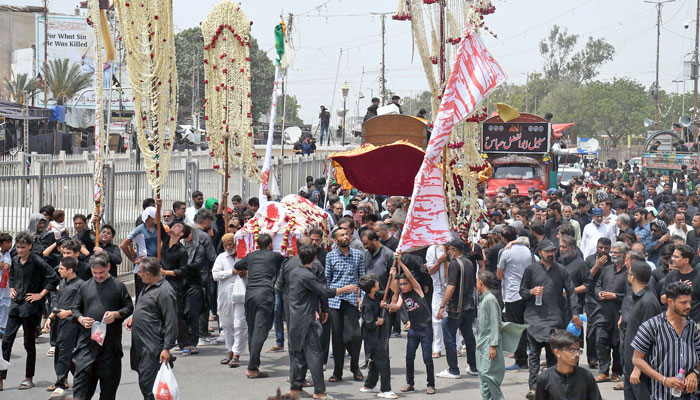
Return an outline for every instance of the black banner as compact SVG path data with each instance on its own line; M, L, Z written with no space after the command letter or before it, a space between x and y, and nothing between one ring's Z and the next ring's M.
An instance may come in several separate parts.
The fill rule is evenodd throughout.
M483 123L482 141L481 148L482 152L519 153L547 153L549 150L549 123L542 123L533 122L531 123Z

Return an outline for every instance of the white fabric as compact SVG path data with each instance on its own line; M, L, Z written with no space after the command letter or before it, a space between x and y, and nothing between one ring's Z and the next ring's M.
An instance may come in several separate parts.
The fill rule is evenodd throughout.
M218 282L217 305L217 312L222 329L227 350L232 351L235 355L239 355L244 351L247 340L247 325L245 317L245 312L244 303L233 303L231 295L235 283L238 277L233 274L233 269L236 259L225 252L218 255L214 263L212 270L213 279ZM247 285L247 278L244 279Z
M503 270L502 292L503 300L506 303L518 301L522 299L519 293L521 283L524 272L532 263L532 255L528 247L521 244L514 244L508 249L504 249L501 254L497 269Z
M0 250L0 263L6 263L12 265L11 251L6 252L3 254ZM7 288L0 288L0 299L9 299L10 294L11 290L9 286L9 276L8 279ZM7 318L6 314L4 317L5 323L0 322L0 327L4 328ZM6 304L9 310L9 302ZM0 319L4 319L1 316Z
M434 290L431 303L432 313L433 341L433 352L436 353L442 352L443 344L442 325L441 320L437 320L437 313L441 304L444 294L446 281L444 273L444 263L442 263L436 272L431 275ZM427 249L426 260L426 267L432 267L444 253L442 246L438 245L432 245Z
M617 225L617 215L611 212L607 217L603 215L603 224L607 226L608 232L608 237L614 244L619 233L619 228Z
M186 209L184 221L188 223L194 223L194 218L196 214L201 208L201 207L198 209L193 206L191 206Z
M156 207L147 207L142 213L141 218L143 223L144 222L145 223L148 217L155 219L156 213Z
M597 227L593 221L585 226L582 236L582 239L580 249L583 254L584 259L585 258L596 253L596 249L598 240L602 237L609 237L608 227L602 223Z
M685 231L682 228L684 227L677 227L675 223L668 227L669 232L670 236L672 236L676 235L682 237L685 241L687 237L687 231L691 229L686 225L684 223Z

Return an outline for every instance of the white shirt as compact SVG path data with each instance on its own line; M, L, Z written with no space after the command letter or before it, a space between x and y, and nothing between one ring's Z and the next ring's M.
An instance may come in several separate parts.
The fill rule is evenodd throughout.
M193 206L186 208L185 219L184 217L185 222L190 223L194 223L194 218L196 214L201 208L196 208Z
M431 277L433 281L433 287L436 294L444 293L446 287L445 264L443 261L435 273L431 274ZM432 267L437 261L444 253L442 246L433 244L429 247L427 251L426 258L426 269Z
M214 280L218 282L217 303L217 313L223 324L227 324L233 321L233 315L234 313L232 305L231 296L234 284L238 279L242 279L247 285L247 278L241 278L233 273L233 268L237 258L229 255L225 251L217 256L212 269L212 276Z
M670 237L671 236L676 235L682 237L685 241L687 237L687 231L691 229L686 225L685 224L686 231L683 230L682 227L677 227L675 223L668 227Z
M608 227L603 223L599 224L601 225L597 227L593 221L585 226L582 236L581 244L580 249L583 254L584 259L589 256L595 254L598 240L602 237L609 237Z
M532 255L528 247L521 244L515 244L509 248L502 251L498 265L498 269L503 270L502 292L503 296L503 301L507 303L518 301L522 299L519 293L522 279L525 269L529 267L532 263Z
M0 250L0 262L3 263L12 264L11 251L8 251L3 254ZM0 297L5 298L9 298L11 289L10 290L9 283L9 275L7 284L5 288L0 288ZM3 271L1 270L0 270L1 273Z
M604 215L602 224L605 224L608 229L608 238L614 243L619 233L619 228L617 225L617 215L611 212L606 218Z

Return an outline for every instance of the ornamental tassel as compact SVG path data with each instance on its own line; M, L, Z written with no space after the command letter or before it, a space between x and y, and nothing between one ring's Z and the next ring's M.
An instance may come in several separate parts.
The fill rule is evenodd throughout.
M114 45L113 40L110 34L110 30L107 17L106 12L109 8L109 0L99 0L100 14L100 28L105 51L105 62L109 63L115 59L116 50Z

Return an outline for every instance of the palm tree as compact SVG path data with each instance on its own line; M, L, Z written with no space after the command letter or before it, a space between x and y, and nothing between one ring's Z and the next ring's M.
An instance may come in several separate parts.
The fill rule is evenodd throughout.
M17 103L24 104L26 98L30 97L34 94L38 87L38 81L34 78L28 78L28 74L22 74L14 75L13 73L13 80L11 81L5 78L6 87L10 93L11 99Z
M91 86L92 84L92 74L80 72L80 66L76 63L72 63L67 59L58 59L48 62L47 68L44 72L48 89L57 105L65 105L66 101L75 96L78 92Z

